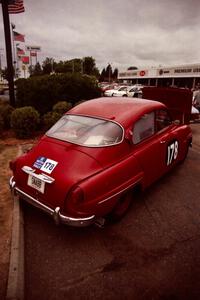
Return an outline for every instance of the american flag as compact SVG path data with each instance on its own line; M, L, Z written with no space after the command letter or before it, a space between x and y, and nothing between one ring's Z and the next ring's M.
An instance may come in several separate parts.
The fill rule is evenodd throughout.
M16 41L25 42L25 37L24 39L25 36L15 31L13 31L13 35L14 41Z
M8 10L9 14L16 14L24 12L25 10L23 2L23 0L10 0L8 3Z

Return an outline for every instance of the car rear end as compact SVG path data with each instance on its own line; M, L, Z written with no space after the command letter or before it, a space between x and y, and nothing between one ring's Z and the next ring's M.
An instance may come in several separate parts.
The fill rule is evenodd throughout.
M86 207L81 211L77 210L73 210L73 215L68 209L67 200L70 194L70 200L73 205L82 201L82 194L78 186L79 181L97 172L101 169L99 165L96 161L80 151L73 148L71 144L68 144L61 141L56 141L45 136L38 146L35 147L28 153L11 162L10 166L13 172L13 176L10 180L10 186L13 196L17 196L22 199L45 212L53 217L57 223L61 222L69 225L78 226L86 226L94 222L95 216L90 214ZM77 172L77 164L79 165L81 171Z

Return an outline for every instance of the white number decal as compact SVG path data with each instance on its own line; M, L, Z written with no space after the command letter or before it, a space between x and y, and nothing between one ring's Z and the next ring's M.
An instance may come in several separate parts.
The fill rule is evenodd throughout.
M168 144L167 151L167 166L171 164L175 159L176 161L176 159L178 155L178 141L174 141L174 142L169 145Z
M58 163L58 162L55 161L50 159L47 159L43 165L40 170L41 170L49 174L51 173Z

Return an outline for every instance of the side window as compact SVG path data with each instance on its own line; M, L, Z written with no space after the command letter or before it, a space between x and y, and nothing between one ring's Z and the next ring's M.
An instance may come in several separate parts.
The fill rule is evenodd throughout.
M156 111L156 130L159 131L165 128L166 127L167 127L171 124L171 120L169 115L167 111L165 110L160 110Z
M152 113L145 114L137 121L133 127L133 143L136 144L140 143L142 141L147 138L151 136L155 133L155 124L154 120L155 118L155 114L154 112L150 112Z

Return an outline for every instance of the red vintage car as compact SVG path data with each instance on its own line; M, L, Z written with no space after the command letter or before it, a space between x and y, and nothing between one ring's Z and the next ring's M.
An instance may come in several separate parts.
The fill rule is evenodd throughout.
M103 221L106 216L110 216L114 219L120 219L128 209L131 202L134 198L134 191L143 190L171 169L179 162L183 161L186 156L192 141L192 134L190 128L187 124L191 109L191 102L192 96L189 91L184 91L176 89L165 89L147 88L142 91L147 99L154 99L158 101L133 98L100 98L84 102L68 111L40 140L37 145L28 152L10 163L13 174L10 180L10 187L14 196L30 203L52 216L56 223L63 223L74 226L85 226Z

